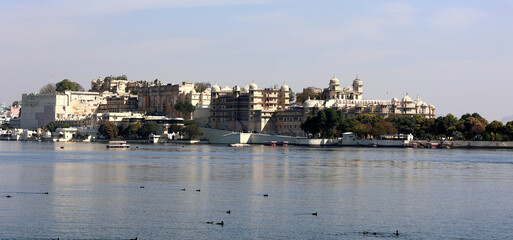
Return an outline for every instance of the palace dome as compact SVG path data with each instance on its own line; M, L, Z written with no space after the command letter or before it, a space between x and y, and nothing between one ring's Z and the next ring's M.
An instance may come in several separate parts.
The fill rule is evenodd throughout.
M330 79L330 85L339 85L340 83L339 79L337 78L335 77L337 76L332 76L334 77Z
M362 80L360 80L358 76L357 76L353 82L353 85L358 85L359 86L363 85Z
M281 91L289 91L289 89L288 85L284 83L281 87Z
M219 92L220 90L220 88L218 84L216 82L216 85L215 83L213 87L212 85L211 91L214 92Z
M413 102L413 100L407 95L406 95L402 98L402 102Z
M310 98L304 102L303 105L305 107L310 108L315 107L315 102L311 99Z
M257 84L253 82L253 83L250 84L249 88L250 90L254 90L258 89L258 88Z

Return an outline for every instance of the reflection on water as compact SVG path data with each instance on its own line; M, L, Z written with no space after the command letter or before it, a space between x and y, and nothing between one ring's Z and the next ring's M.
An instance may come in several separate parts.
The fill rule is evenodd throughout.
M254 239L340 239L395 238L395 230L399 230L402 239L508 239L513 233L508 227L513 219L513 181L512 174L513 152L504 150L453 150L354 148L276 147L255 146L239 148L211 145L133 145L131 149L117 150L106 149L104 144L63 143L0 142L0 192L13 197L0 199L0 236L7 238L34 238L125 239L137 237L141 239ZM206 224L207 221L225 221L224 226ZM364 230L377 235L363 235Z

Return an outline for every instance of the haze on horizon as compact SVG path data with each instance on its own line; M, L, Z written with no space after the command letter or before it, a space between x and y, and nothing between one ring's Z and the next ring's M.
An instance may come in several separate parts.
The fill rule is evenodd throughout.
M22 93L38 92L41 87L50 82L55 83L65 78L78 82L86 89L90 89L90 81L99 77L126 74L130 80L160 80L166 83L179 83L184 81L217 83L223 86L245 85L255 81L259 87L268 87L286 82L296 93L309 86L326 88L334 73L346 87L358 74L364 85L364 99L390 99L408 93L413 99L417 94L425 101L437 107L437 116L452 113L458 117L465 113L477 112L489 120L502 120L506 116L512 116L513 88L513 0L469 1L383 1L373 0L351 1L328 0L324 1L244 0L92 0L88 1L70 0L5 0L0 3L0 25L2 30L0 68L2 73L0 103L10 104L13 100L21 100Z

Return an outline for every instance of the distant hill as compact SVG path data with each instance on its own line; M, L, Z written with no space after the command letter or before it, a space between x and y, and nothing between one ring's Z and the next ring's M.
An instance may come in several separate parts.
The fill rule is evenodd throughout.
M509 115L511 116L506 116L502 118L502 122L505 123L510 122L508 121L513 121L513 115Z

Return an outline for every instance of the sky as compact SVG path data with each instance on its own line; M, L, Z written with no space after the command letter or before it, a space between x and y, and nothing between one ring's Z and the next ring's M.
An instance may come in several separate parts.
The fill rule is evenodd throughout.
M0 0L0 84L0 102L8 105L25 93L38 92L46 83L55 83L67 78L89 89L91 80L101 77L126 74L130 80L160 80L166 83L197 82L217 83L221 86L245 85L254 81L259 87L269 87L286 82L296 93L309 86L325 88L334 74L347 87L357 75L364 83L364 99L383 99L402 98L406 93L414 99L418 94L423 101L435 105L437 117L451 113L459 117L463 114L477 112L489 120L503 120L508 116L513 119L513 0L388 1L376 0L192 0Z

